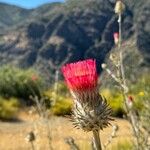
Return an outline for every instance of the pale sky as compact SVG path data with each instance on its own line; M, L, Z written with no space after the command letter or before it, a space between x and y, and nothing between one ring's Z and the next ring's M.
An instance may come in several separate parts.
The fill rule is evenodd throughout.
M11 4L19 6L26 8L30 9L28 8L34 8L41 5L46 3L57 2L63 2L66 0L0 0L0 2Z

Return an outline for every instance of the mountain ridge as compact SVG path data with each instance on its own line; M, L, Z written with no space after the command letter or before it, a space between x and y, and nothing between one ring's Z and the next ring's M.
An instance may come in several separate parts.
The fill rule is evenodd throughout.
M27 18L27 20L18 26L6 33L0 36L0 64L8 64L10 63L24 68L33 67L45 74L50 71L52 79L54 78L56 70L59 70L62 65L68 62L71 62L88 58L96 58L98 65L99 71L101 71L100 64L104 62L108 53L109 53L114 45L113 36L113 32L118 32L118 28L117 17L114 11L114 2L107 0L88 0L86 1L80 0L80 2L73 0L68 0L68 2L64 4L60 3L45 5L31 11L32 16ZM138 14L134 14L138 8L137 6L131 8L126 4L126 9L123 15L123 39L128 40L135 35L137 35L135 39L135 46L141 53L145 61L149 63L150 54L149 51L150 44L149 39L150 28L149 27L150 23L148 19L150 12L149 6L149 1L146 1L139 10L140 10L138 19L134 17ZM140 4L141 0L137 0ZM69 3L72 1L75 3Z

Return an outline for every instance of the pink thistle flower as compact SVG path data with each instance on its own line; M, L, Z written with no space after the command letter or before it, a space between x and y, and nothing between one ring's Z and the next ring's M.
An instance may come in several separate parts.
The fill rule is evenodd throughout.
M116 32L113 34L114 39L114 43L117 45L119 41L119 34L120 33Z
M62 71L65 78L67 84L70 90L75 91L88 91L96 88L97 87L97 83L98 77L96 69L96 61L92 59L88 59L88 60L81 61L74 63L67 64L66 66L62 67Z
M99 94L97 86L98 76L96 69L96 61L92 59L88 59L86 60L80 61L75 63L71 63L66 65L62 67L62 72L65 78L65 80L69 88L74 99L74 100L73 121L75 126L77 126L85 131L89 131L98 130L102 129L106 127L110 124L109 121L113 119L110 118L111 111L105 99Z

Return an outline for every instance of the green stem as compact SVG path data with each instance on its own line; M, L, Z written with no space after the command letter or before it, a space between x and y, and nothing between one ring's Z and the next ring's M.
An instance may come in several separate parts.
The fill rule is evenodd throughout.
M93 130L94 143L95 145L96 150L102 150L101 143L100 139L99 132L98 130Z
M126 90L122 88L123 95L125 100L125 105L129 119L130 122L135 136L136 138L137 146L137 148L139 144L138 137L139 133L138 135L139 131L137 125L137 123L134 115L131 109L129 109L127 102L127 98L128 88L126 92ZM123 61L123 55L121 47L122 41L122 26L121 22L122 20L121 13L119 13L119 40L118 47L120 51L120 71L121 75L122 83L126 88L127 86L125 75Z
M121 25L122 27L121 23L122 17L121 16L121 12L119 15L119 40L118 47L120 51L120 69L122 81L124 86L127 87L125 76L124 68L123 61L123 55L121 47L122 41L122 29ZM129 91L125 91L125 89L124 89L123 89L125 94Z

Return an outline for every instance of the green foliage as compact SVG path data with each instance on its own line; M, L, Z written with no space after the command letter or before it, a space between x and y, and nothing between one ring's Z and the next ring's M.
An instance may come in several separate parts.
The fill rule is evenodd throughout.
M150 94L150 78L149 73L145 74L141 75L143 76L139 76L134 84L131 83L130 90L131 94L133 95L134 101L134 107L136 114L139 114L136 116L138 119L138 123L140 126L139 128L141 129L138 138L138 145L139 149L149 149L149 143L148 139L150 135L150 127L149 129L150 121L150 108L149 110L150 100L149 98Z
M134 105L135 109L139 110L137 111L139 112L143 111L145 103L145 102L149 100L150 92L150 76L146 74L141 77L138 77L138 80L133 84L134 83L130 83L130 92L134 99Z
M60 82L58 83L51 87L52 88L44 92L44 96L48 98L51 101L52 105L50 109L50 110L52 113L52 114L60 116L63 115L61 116L65 115L69 115L71 113L72 105L73 104L72 101L71 97L67 88L65 84L63 83L65 82ZM56 85L57 87L56 92L55 89Z
M112 146L111 150L133 150L133 148L134 148L132 143L126 140L127 141L123 140L125 141L121 141L116 144Z
M70 94L68 89L65 83L60 81L60 82L57 83L57 92L61 94L61 96L69 96ZM55 83L53 88L54 89L56 84Z
M149 134L150 137L150 127L149 129L150 121L150 109L149 108L150 104L150 100L149 99L145 101L143 107L142 111L140 113L140 117L141 123L143 127L144 128L146 133Z
M133 102L134 105L133 106L134 109L139 112L143 111L143 110L145 107L145 101L146 103L149 99L150 94L150 76L148 75L143 75L143 76L138 78L138 81L137 81L133 83L129 83L129 87L130 91L129 92L129 96L132 96L134 101ZM107 100L111 107L112 107L113 111L113 115L119 117L123 117L121 116L125 113L124 109L124 105L122 93L118 90L114 89L116 88L106 89L105 88L100 91L103 96L106 97Z
M28 99L30 95L40 95L39 87L41 87L42 83L42 81L40 77L36 74L36 72L30 69L26 70L24 70L9 66L2 66L4 67L0 68L0 95L4 97L18 97L26 99Z
M0 97L0 119L14 119L16 116L19 106L19 101L15 98L6 99L2 97Z
M149 98L150 88L150 78L149 74L146 74L141 77L138 77L138 79L135 83L131 83L130 89L131 87L131 93L132 93L137 97L135 98L140 100L144 99L148 99Z
M52 114L60 116L66 115L70 115L71 114L72 104L72 100L68 98L62 97L57 97L56 100L56 102L54 106L52 106L51 110Z
M113 91L108 90L110 89L103 89L101 92L101 93L107 100L109 104L113 111L113 114L112 115L116 117L123 117L123 115L125 112L123 106L123 99L122 94L118 91L119 92Z

